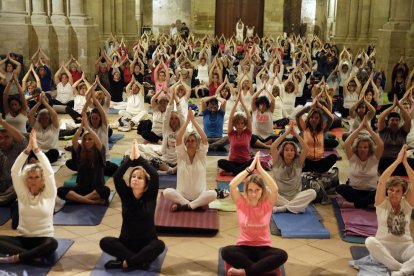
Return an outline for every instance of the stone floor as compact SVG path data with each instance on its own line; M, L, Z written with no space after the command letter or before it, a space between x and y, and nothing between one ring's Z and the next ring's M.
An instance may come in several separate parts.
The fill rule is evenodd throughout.
M357 271L347 265L351 258L349 247L353 245L342 241L338 233L338 228L331 205L318 205L317 208L321 215L325 226L330 231L331 239L284 239L271 235L273 246L287 250L289 257L285 266L286 274L291 276L314 275L356 275ZM214 237L201 238L197 237L159 237L167 244L168 252L161 271L161 275L217 275L218 252L219 248L236 242L238 235L238 229L236 213L232 212L219 212L220 232ZM116 194L101 224L97 226L55 226L55 237L75 239L75 242L65 255L52 269L49 275L89 275L96 263L102 252L99 247L99 240L105 236L119 236L121 221L121 203L119 198ZM125 138L117 142L111 151L112 157L121 157L126 150L130 148L131 139L136 138L141 141L134 130L125 134ZM216 164L219 157L208 157L207 181L209 188L215 189ZM347 176L347 162L341 145L337 148L343 159L337 163L340 173L340 179L343 183ZM74 173L63 166L56 175L57 186L61 186L64 180L70 177ZM10 222L0 227L0 235L16 235L17 231L11 230ZM111 124L116 121L118 115L109 115ZM109 188L115 189L111 178L108 182ZM68 142L60 140L59 145L63 147ZM59 115L60 118L67 118L67 115ZM70 154L66 152L66 157L70 159ZM201 121L201 117L196 119Z

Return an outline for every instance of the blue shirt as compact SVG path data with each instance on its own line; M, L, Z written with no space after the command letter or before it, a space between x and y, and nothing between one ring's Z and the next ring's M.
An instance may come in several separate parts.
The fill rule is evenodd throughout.
M203 113L203 125L204 131L207 137L210 138L221 138L223 135L223 128L224 118L225 112L218 110L217 112L213 113L208 109L206 109Z

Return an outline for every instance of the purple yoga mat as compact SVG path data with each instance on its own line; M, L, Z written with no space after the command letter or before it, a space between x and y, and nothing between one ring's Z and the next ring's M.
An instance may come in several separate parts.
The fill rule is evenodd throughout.
M345 200L341 197L337 197L337 201L341 207L340 209L345 226L345 235L361 236L366 237L371 236L375 236L378 227L375 209L360 209L349 207L342 207L342 204Z

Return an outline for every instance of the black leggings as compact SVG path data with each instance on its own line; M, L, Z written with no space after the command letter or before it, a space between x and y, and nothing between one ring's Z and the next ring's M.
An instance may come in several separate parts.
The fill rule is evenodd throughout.
M118 169L118 165L108 160L108 161L105 162L104 171L104 175L107 176L113 176L113 175L116 171ZM68 159L65 164L66 164L67 168L68 168L73 171L77 171L77 165L74 163L73 159Z
M315 160L305 159L305 165L302 171L305 172L315 172L322 173L326 172L335 164L337 160L337 156L334 154L330 154L330 155L319 160Z
M336 188L336 192L346 199L347 201L352 202L353 202L356 208L367 208L370 204L374 204L375 200L375 195L376 191L375 190L371 191L365 190L358 190L351 187L351 186L347 184L345 185L340 185Z
M50 163L54 163L55 162L59 159L60 155L59 151L56 149L51 149L46 152L45 153L45 154L48 159ZM37 158L33 151L31 151L28 157L28 160L32 159L30 158L35 158L37 161Z
M122 261L126 260L129 269L142 269L146 270L150 265L165 249L165 245L163 241L155 239L148 241L138 241L122 240L118 238L112 237L105 237L100 240L100 246L103 251L110 255L114 256L118 261Z
M227 246L222 249L221 254L223 260L232 266L237 269L245 269L246 275L262 275L267 272L270 272L274 270L279 267L287 261L288 257L287 253L284 250L267 246L246 246L244 245L236 246Z
M14 237L8 236L0 236L0 254L19 255L20 262L24 263L28 263L33 260L37 258L47 257L53 253L58 247L58 243L55 238L49 237L26 237L18 236Z
M381 158L379 163L378 168L379 173L381 173L385 171L395 160L396 159L390 158ZM392 176L407 176L407 173L405 168L403 164L399 164L392 174ZM414 168L414 159L408 158L407 161L411 168Z
M232 173L233 175L237 175L248 167L249 167L253 160L254 159L250 159L249 161L242 163L231 161L225 159L221 159L219 160L218 161L218 167L224 170L224 171Z
M69 192L72 191L80 195L84 196L94 191L95 191L99 194L100 198L106 200L109 198L110 192L110 188L106 186L102 186L96 187L95 188L91 190L89 189L85 189L81 187L78 184L74 187L68 187L62 186L57 189L57 193L58 197L66 201L66 197Z

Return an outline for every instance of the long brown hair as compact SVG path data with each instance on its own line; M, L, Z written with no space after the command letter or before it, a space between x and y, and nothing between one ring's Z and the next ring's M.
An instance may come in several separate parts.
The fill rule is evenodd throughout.
M98 162L97 157L97 152L94 144L93 148L90 150L86 149L84 142L85 139L87 135L91 135L90 134L89 132L85 132L82 137L82 145L79 158L79 164L83 166L91 167L92 168L96 168Z

